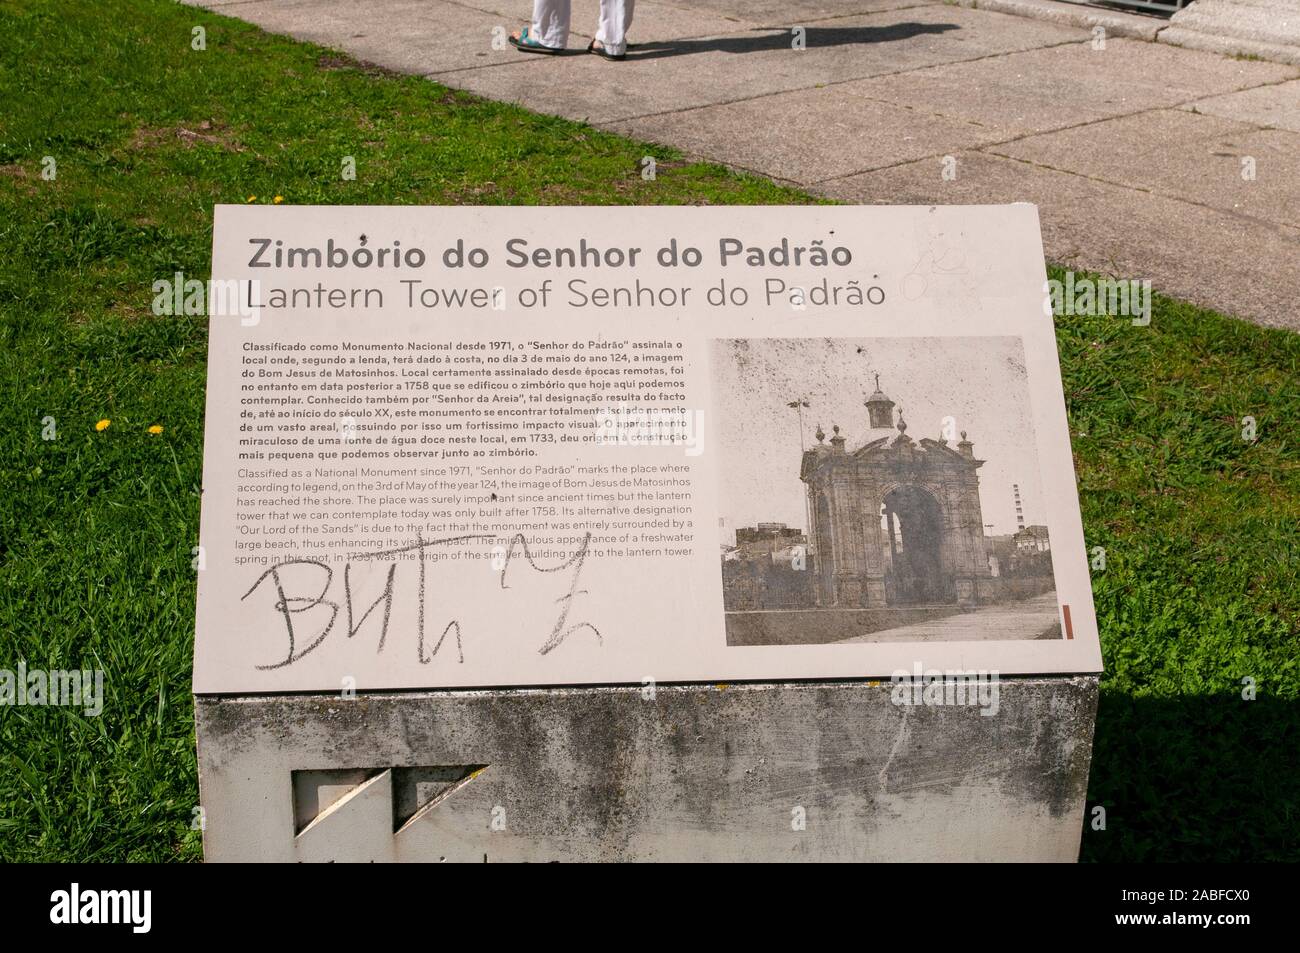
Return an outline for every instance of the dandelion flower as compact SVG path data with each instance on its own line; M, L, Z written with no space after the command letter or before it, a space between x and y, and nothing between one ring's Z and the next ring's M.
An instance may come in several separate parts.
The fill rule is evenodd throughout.
M247 199L247 203L251 203L255 201L257 197L256 195L250 195Z
M101 432L107 429L110 425L111 421L107 418L98 421L95 425L96 431Z
M282 203L283 199L283 195L275 195L272 201L276 204Z
M164 429L161 425L154 424L148 428L147 432L154 435L161 434Z

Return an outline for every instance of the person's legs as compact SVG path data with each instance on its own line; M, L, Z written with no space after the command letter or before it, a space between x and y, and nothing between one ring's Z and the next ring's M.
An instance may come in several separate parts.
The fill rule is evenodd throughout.
M533 18L529 33L532 38L548 47L563 49L567 44L570 26L571 0L534 0Z
M601 0L596 41L610 54L616 56L624 55L627 48L626 33L632 21L635 0ZM545 0L536 0L539 4Z

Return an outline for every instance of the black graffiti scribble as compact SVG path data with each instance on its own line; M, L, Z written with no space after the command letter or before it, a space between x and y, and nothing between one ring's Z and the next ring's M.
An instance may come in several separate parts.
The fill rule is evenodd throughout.
M260 670L273 670L292 665L319 647L333 630L341 608L338 603L326 598L335 573L327 563L314 559L292 558L274 564L263 572L240 599L245 600L269 579L278 598L273 607L283 616L288 643L286 656L278 662L254 666ZM390 558L409 553L418 553L417 632L416 657L420 664L430 664L440 651L449 634L454 633L459 664L464 663L461 622L453 617L441 632L431 652L426 654L426 597L428 581L425 553L432 547L479 540L491 540L497 538L489 534L470 534L425 541L418 533L415 542L401 547L353 555L344 566L343 577L348 639L354 638L382 602L383 612L376 652L383 652L386 643L394 599L397 561L389 566L383 590L357 619L355 615L350 573L353 561ZM603 639L598 629L588 621L568 625L574 596L587 594L587 590L578 588L591 537L589 531L578 550L561 564L547 567L536 564L523 533L515 534L506 549L499 577L500 588L508 589L507 574L517 551L534 571L552 573L572 569L567 592L555 600L561 607L560 614L538 653L545 656L579 629L589 629L603 646ZM300 650L293 616L326 605L330 610L329 621L314 639ZM285 570L297 566L306 566L319 571L323 581L318 590L308 589L308 595L286 595Z
M598 644L603 645L603 639L598 629L590 623L584 622L565 628L574 595L587 594L587 590L577 588L591 537L591 533L587 531L579 549L565 562L557 566L543 567L537 564L530 553L527 541L522 532L513 536L506 551L503 565L500 572L500 585L502 589L508 588L506 580L510 565L517 546L522 549L522 556L533 570L545 573L562 571L572 566L573 570L568 592L554 601L563 605L560 614L547 640L539 650L539 654L546 655L560 644L572 633L583 628L589 629L596 637Z
M353 621L353 603L350 576L351 564L349 561L344 568L344 583L348 622L348 638L353 638L382 599L384 603L384 611L380 637L377 646L377 654L382 652L385 644L394 594L394 583L397 566L396 561L389 567L385 587L382 593L370 606L355 625Z
M417 639L417 660L422 664L429 664L440 649L449 631L455 629L459 664L465 663L459 622L454 619L450 621L440 637L431 656L425 656L425 615L426 569L424 554L426 546L495 538L487 534L466 535L433 541L426 544L421 535L417 533L416 542L410 546L369 554L362 554L356 558L380 558L415 551L419 552ZM387 616L385 616L384 629L385 637L387 628ZM393 571L397 567L394 562Z
M324 598L333 577L333 571L326 563L305 559L289 559L272 566L264 572L241 598L246 599L269 577L273 582L278 598L274 608L283 614L288 638L288 655L281 663L255 666L260 670L274 670L291 664L308 654L320 645L332 629L337 617L339 608L337 604ZM312 565L324 571L325 581L318 594L314 599L286 596L280 570L295 565ZM321 604L330 606L331 614L329 622L314 641L299 653L295 654L296 638L292 616L296 612L302 612ZM291 604L300 604L298 608L292 608Z

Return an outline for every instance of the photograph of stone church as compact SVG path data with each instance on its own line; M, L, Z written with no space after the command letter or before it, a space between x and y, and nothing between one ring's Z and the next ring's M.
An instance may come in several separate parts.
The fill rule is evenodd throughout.
M1061 638L1061 631L1021 341L1012 337L743 339L714 341L712 356L722 468L721 566L728 645L809 644L861 641L945 641Z

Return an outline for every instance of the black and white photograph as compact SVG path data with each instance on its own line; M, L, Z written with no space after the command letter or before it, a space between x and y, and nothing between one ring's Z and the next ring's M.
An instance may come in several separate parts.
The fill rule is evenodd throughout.
M713 341L711 352L721 470L720 556L728 646L878 642L1061 639L1062 634L1021 340L1014 337L737 339Z

